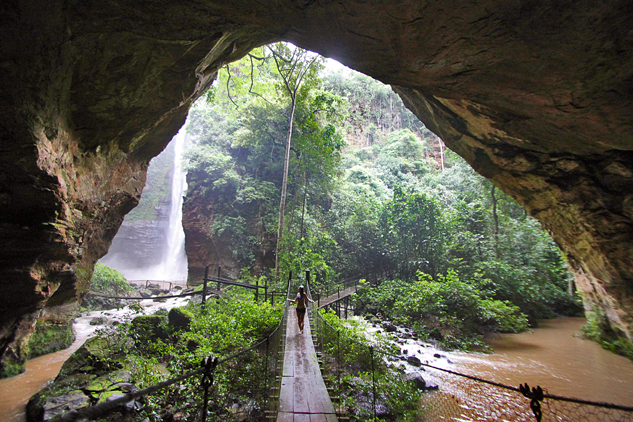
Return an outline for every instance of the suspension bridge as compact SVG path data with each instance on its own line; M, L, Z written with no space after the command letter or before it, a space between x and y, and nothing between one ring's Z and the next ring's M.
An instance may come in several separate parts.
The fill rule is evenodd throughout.
M213 374L218 371L230 371L237 359L248 353L257 353L260 357L262 375L259 381L267 392L264 396L265 419L280 422L330 422L349 419L333 392L341 393L341 360L352 343L359 351L356 359L371 363L373 385L370 394L374 418L376 418L376 400L381 397L373 372L380 362L387 360L396 361L403 358L349 338L327 323L317 310L326 307L334 307L338 315L347 315L349 297L362 286L356 278L323 288L321 292L310 291L310 276L306 273L306 291L314 302L309 308L303 333L299 332L296 315L286 300L283 315L276 329L265 339L246 350L242 350L222 359L206 359L200 368L108 402L66 413L60 420L71 421L97 418L121 409L125 404L144 396L154 394L163 389L193 376L201 376L200 388L204 398L199 421L216 420L207 408L213 383ZM419 420L465 420L562 421L633 421L633 408L609 403L601 403L547 394L542 388L525 385L514 387L422 363L422 367L445 374L444 383L465 386L468 393L465 397L443 392L425 395L422 402L425 409ZM330 346L329 352L337 354L338 385L326 386L320 364L324 361L325 343ZM266 286L254 286L221 277L217 276L204 281L219 283L216 290L205 288L201 291L186 294L202 294L204 300L207 293L221 294L220 284L243 287L256 290L265 288L264 299L274 301L274 294L269 294ZM285 293L276 293L286 299L293 297L290 276ZM488 396L494 399L481 401ZM374 276L373 283L381 277Z

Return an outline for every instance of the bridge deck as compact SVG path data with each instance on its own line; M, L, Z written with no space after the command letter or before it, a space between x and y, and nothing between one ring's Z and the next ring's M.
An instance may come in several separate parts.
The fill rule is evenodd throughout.
M336 422L338 419L324 383L318 363L309 325L309 315L306 315L303 334L298 329L296 312L294 308L290 308L285 340L286 344L285 350L279 408L277 422Z
M354 286L351 287L334 294L320 300L318 305L321 308L335 302L348 296L357 291L357 288ZM362 288L362 285L357 286Z

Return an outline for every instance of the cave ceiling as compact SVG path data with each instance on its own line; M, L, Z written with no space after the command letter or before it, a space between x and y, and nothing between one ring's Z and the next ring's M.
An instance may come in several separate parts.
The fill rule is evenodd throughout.
M1 242L0 359L20 359L35 320L69 314L85 292L94 262L105 253L124 216L136 204L144 185L147 162L161 151L183 123L190 105L211 85L219 66L240 58L254 47L282 39L320 53L392 86L410 109L451 148L536 217L566 252L587 307L601 311L619 333L630 338L633 331L633 9L628 1L415 1L405 0L349 1L312 0L170 1L28 1L4 0L0 6L0 163Z

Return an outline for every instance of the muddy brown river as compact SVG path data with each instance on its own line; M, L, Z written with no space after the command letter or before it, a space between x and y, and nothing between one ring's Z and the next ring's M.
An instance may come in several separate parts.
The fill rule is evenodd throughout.
M539 328L533 331L519 334L496 334L485 339L495 350L495 354L471 353L447 353L444 357L428 363L436 366L514 387L527 383L531 387L540 386L549 394L598 402L604 402L633 407L633 362L604 350L597 343L582 339L578 332L585 322L585 318L561 318L541 321ZM535 421L529 406L530 400L516 392L433 370L426 370L425 375L440 385L440 391L424 395L424 410L420 416L420 421L452 420L457 421ZM543 421L633 421L633 412L625 412L555 400L546 399L542 404Z
M580 398L594 401L609 402L633 407L633 362L623 357L608 352L595 342L583 339L576 334L585 323L585 318L561 318L541 321L538 328L531 333L511 334L498 334L487 338L487 343L494 348L495 354L486 355L459 353L453 359L458 367L478 376L514 386L527 382L531 386L539 385L547 389L550 394Z
M598 344L581 338L576 334L585 322L584 318L561 318L541 321L540 327L531 333L491 335L486 341L495 349L495 354L471 353L441 353L444 357L428 362L433 365L516 387L520 384L527 383L531 386L539 385L551 394L602 402L608 402L633 407L633 362L604 350ZM420 416L420 421L454 420L459 421L533 421L534 417L529 409L529 401L516 393L427 369L424 376L440 384L440 391L425 395L424 414ZM24 422L24 407L29 398L54 377L71 350L67 350L28 361L26 374L0 381L0 422ZM544 420L570 421L577 420L632 420L633 415L604 414L591 407L581 408L567 404L551 403L544 407ZM78 337L85 338L89 333L85 322L79 325ZM590 412L588 417L579 417L583 413ZM429 356L428 347L424 352Z

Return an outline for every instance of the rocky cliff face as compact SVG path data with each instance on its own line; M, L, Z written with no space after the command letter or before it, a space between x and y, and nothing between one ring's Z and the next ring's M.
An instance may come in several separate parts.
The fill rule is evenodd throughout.
M265 233L257 212L251 218L251 223L246 225L249 230L248 235L261 241L249 251L253 254L254 259L244 263L238 252L235 244L231 244L230 238L226 236L219 236L213 233L214 222L217 214L215 207L217 202L201 193L199 184L192 182L196 175L188 174L189 187L187 197L183 205L183 226L185 233L185 247L188 260L188 276L189 282L196 284L203 280L206 266L209 266L209 276L217 276L218 267L221 267L221 275L232 278L237 278L242 266L250 268L255 275L264 270L274 268L275 262L275 243L271 234Z
M0 359L3 370L23 360L25 343L40 315L70 309L85 292L94 262L105 253L124 216L137 202L144 183L147 162L162 149L180 127L193 100L208 87L218 66L240 57L256 45L282 39L329 56L393 86L422 121L485 176L518 200L551 231L574 263L588 306L601 310L616 330L633 340L633 106L633 11L625 1L594 2L589 0L545 2L488 0L469 4L458 0L345 2L291 0L222 2L213 0L194 2L92 2L9 0L0 4L0 168L1 240Z
M167 241L166 236L168 221L169 207L162 206L161 220L151 221L137 221L130 223L123 223L112 242L107 255L100 261L105 265L115 268L130 280L135 280L134 276L126 275L128 271L132 271L146 267L151 267L159 265L163 258L163 246Z
M240 269L236 259L233 255L231 246L224 243L221 238L213 235L214 211L211 203L190 190L183 206L183 227L185 231L185 248L188 260L188 277L190 281L197 284L203 281L206 266L209 266L209 276L216 276L219 266L223 275L232 278L236 278Z

